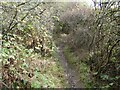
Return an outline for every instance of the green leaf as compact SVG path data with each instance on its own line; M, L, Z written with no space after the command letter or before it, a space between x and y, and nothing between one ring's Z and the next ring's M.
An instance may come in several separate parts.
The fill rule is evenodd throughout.
M27 63L23 63L22 66L23 67L24 67L28 68L28 64Z
M108 81L109 77L108 75L101 75L101 77L104 81L105 80L107 79Z
M7 48L3 48L2 51L3 52L7 54L9 54L9 50Z
M98 73L99 72L95 72L94 74L93 72L93 75L97 75Z
M61 20L56 16L53 16L52 18L57 21Z
M110 87L111 86L115 83L109 83Z
M40 82L38 81L34 81L31 83L31 87L36 88L40 88L41 86L40 87Z
M10 43L9 42L5 42L4 45L5 47L10 46Z

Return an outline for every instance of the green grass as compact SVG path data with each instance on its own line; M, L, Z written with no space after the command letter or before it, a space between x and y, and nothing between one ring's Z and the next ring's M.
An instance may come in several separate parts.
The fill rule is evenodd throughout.
M89 76L90 78L89 71L89 67L83 62L81 61L83 60L79 60L79 58L75 56L73 52L70 52L70 49L66 46L63 51L64 51L64 54L67 60L70 67L78 72L79 77L81 82L82 82L86 89L87 88L91 88L92 86L91 82Z

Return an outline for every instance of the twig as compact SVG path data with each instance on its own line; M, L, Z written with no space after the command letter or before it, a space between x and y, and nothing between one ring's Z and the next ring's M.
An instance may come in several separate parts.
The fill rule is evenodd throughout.
M97 74L96 73L96 77L100 72L101 74L102 69L106 67L105 66L109 63L111 55L112 55L112 51L116 45L120 42L120 40L117 40L116 42L111 48L109 53L107 62L102 66L100 67Z
M112 54L112 52L114 48L120 41L120 40L117 40L115 44L111 47L108 57L108 63L110 59L110 58Z
M22 19L14 24L10 29L11 30L21 21L22 21L28 16L29 12L22 18Z
M28 11L30 11L34 9L41 4L39 2L37 5L29 9Z
M23 5L31 1L32 0L28 0L30 1L24 2L22 3L17 5L16 7L22 6Z
M8 88L9 88L8 84L7 86L3 81L0 81L2 84Z
M9 32L10 30L10 29L13 23L15 18L16 18L17 14L17 7L15 13L15 14L12 20L9 25L8 30Z
M9 31L13 29L21 20L22 21L28 16L29 12L27 13L26 14L26 15L19 21L14 24L9 30ZM32 10L38 6L40 5L38 4L32 8L31 8L27 11L31 11ZM46 10L42 11L43 12Z

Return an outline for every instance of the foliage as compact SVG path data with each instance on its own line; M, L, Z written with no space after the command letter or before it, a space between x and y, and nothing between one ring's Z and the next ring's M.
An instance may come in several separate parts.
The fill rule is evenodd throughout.
M2 76L1 81L3 85L3 88L39 88L44 87L48 88L51 87L63 87L65 83L61 81L64 81L64 77L63 72L59 65L58 61L54 57L52 53L54 52L53 49L54 48L52 38L52 30L54 26L54 24L52 21L53 8L52 5L54 6L54 3L35 2L27 1L25 2L2 2L0 3L2 8L2 15L1 13L3 23L2 24L2 62ZM51 12L48 11L52 10L51 11Z
M2 45L0 62L2 62L2 69L0 70L2 73L1 83L3 84L3 88L39 88L44 87L48 88L49 87L65 87L67 86L65 82L63 69L60 66L57 59L58 58L57 49L54 39L58 42L58 47L61 42L65 47L64 53L68 61L69 65L74 69L79 71L81 81L85 84L86 87L92 87L89 82L85 83L90 79L86 78L90 76L90 77L94 87L111 88L115 87L120 88L120 79L119 75L120 71L120 25L120 13L119 2L116 1L112 2L111 1L107 2L97 2L99 3L98 7L94 1L95 9L91 9L86 7L81 4L77 3L65 3L39 2L34 2L30 1L20 2L1 2L0 5L2 8L1 18L2 32L0 35L0 40L2 41Z
M119 7L119 2L115 1L113 2L109 1L111 2L96 2L97 5L98 3L98 8L96 4L96 6L95 9L87 9L82 7L82 10L72 8L68 8L68 10L62 14L59 21L60 21L58 26L57 27L59 31L59 32L56 31L58 36L60 36L61 33L63 33L67 34L67 37L63 38L63 41L67 40L65 44L70 48L70 52L74 54L79 57L81 61L82 61L88 65L90 66L90 72L92 76L92 79L95 85L93 86L96 87L104 87L108 88L113 87L119 88L120 86L120 81L119 75L120 67L119 69L120 60L119 62L120 54L120 49L119 51L120 45L120 36L119 31L120 33L120 26L119 28L120 22L119 24L120 21L119 16L120 18ZM71 55L69 59L71 63L72 64L69 64L74 66L75 62L76 62L74 58L71 61L72 55ZM89 56L84 57L80 54L86 53ZM84 58L81 59L81 56L82 57ZM77 4L74 5L77 6ZM91 12L86 12L89 11Z
M75 54L70 52L70 48L67 47L67 45L64 49L64 54L70 67L74 70L76 70L76 72L78 72L79 81L82 83L85 88L89 88L93 87L92 84L91 80L90 79L90 73L89 68L82 60L78 60L80 59L74 55Z
M120 38L119 32L120 28L119 27L119 21L118 23L119 17L118 19L119 15L118 13L119 9L117 3L118 2L109 2L107 7L105 9L103 6L102 10L99 10L95 11L96 14L94 18L95 20L93 22L94 27L91 27L91 31L95 32L94 33L94 35L92 41L90 45L91 49L90 47L90 57L89 59L92 73L93 72L97 72L93 75L96 79L97 82L102 81L106 82L102 84L99 86L119 87L119 78L114 78L119 76L119 59L120 53L119 49L120 43L119 36ZM111 7L115 6L114 7L114 8Z

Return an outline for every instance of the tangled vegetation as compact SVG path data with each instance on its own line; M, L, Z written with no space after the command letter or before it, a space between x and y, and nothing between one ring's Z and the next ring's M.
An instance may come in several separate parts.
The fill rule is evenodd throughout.
M54 53L56 52L55 50L55 46L52 40L52 31L53 25L52 20L52 16L54 16L53 12L53 8L49 8L55 4L40 2L32 2L29 1L25 2L3 2L1 3L2 9L2 14L1 12L2 20L2 32L1 36L2 44L2 54L1 52L2 57L0 61L2 64L2 70L1 68L2 76L1 81L0 81L3 86L3 88L31 88L50 87L62 87L65 85L64 78L63 69L60 67L56 57ZM51 12L47 11L51 10Z
M101 82L103 83L101 85L99 82L100 86L109 87L118 87L119 89L120 81L119 83L120 78L119 74L120 68L120 60L119 62L120 56L120 21L120 15L119 10L120 12L119 3L120 2L109 2L104 5L104 6L99 9L101 10L96 10L95 13L97 13L93 16L94 18L94 20L92 24L92 27L90 27L90 30L93 31L94 35L93 34L92 40L89 46L90 48L90 53L89 62L90 68L96 81Z
M65 77L64 69L61 65L58 57L60 56L58 52L58 47L62 45L65 47L62 47L64 55L71 69L77 72L79 79L83 84L85 88L92 88L96 87L103 88L120 88L120 54L120 8L119 4L120 2L116 1L112 2L111 1L101 2L96 2L93 0L94 4L94 9L77 2L73 3L69 2L70 3L46 2L34 2L30 1L20 2L0 2L2 20L1 24L2 26L2 30L0 35L0 39L2 43L1 46L1 55L0 59L1 67L0 72L1 70L0 84L0 88L34 88L65 88L69 86L66 78Z
M64 35L60 37L64 39L62 41L59 37L60 42L65 43L68 48L67 50L65 47L65 54L68 59L68 63L73 67L76 69L80 67L79 71L81 71L81 69L82 65L77 63L83 63L87 65L83 68L88 68L89 65L88 74L89 76L88 80L87 77L84 79L88 81L90 77L92 81L89 81L94 85L91 87L95 87L110 88L108 87L115 88L119 88L120 86L120 75L119 77L120 69L120 60L119 62L120 56L120 13L119 2L98 2L94 2L95 4L95 9L91 9L86 7L84 7L81 5L74 3L72 9L68 8L68 9L60 18L60 20L59 25L60 23L59 31L56 32L57 35L63 34ZM81 8L77 9L77 5L81 6L79 7ZM82 73L80 72L79 74L81 78ZM83 73L84 75L87 71ZM99 4L99 3L100 3L100 7ZM70 55L68 54L71 53ZM82 77L81 80L83 79Z

